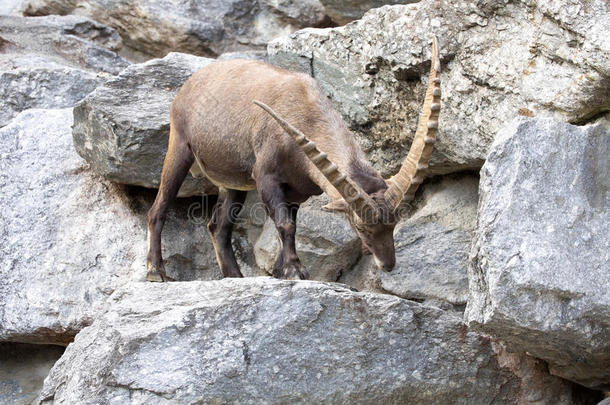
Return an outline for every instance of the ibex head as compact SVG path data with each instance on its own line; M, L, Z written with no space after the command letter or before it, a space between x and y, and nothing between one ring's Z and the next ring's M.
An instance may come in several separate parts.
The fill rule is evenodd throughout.
M365 246L372 253L379 268L389 271L395 266L395 256L393 232L399 218L397 210L401 202L412 200L418 187L423 181L436 137L440 107L440 66L437 39L433 37L432 58L429 79L429 83L414 139L405 161L396 175L385 181L387 187L369 195L353 180L340 171L338 167L328 159L326 154L318 149L314 142L310 141L304 134L282 118L267 105L256 100L253 102L268 112L295 141L312 162L343 197L328 205L325 209L345 212L353 228L357 233Z

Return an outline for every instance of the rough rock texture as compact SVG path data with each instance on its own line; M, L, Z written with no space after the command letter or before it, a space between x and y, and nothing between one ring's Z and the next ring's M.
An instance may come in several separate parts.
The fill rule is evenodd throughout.
M83 17L73 16L60 17L56 16L42 17L14 17L0 16L0 106L0 126L4 125L21 111L31 108L58 108L71 107L92 91L109 76L97 72L117 73L129 64L114 52L121 46L120 36L113 29Z
M324 198L315 198L300 207L297 217L296 250L302 263L309 271L311 280L326 281L336 281L342 272L348 271L356 262L361 254L361 242L343 214L322 211L320 207L327 202ZM255 244L254 249L257 264L259 268L271 274L281 246L278 233L272 220L268 218L259 237Z
M81 14L116 28L124 39L126 45L139 51L158 57L164 57L168 52L177 51L204 56L213 57L225 52L264 48L267 42L278 36L287 34L297 29L309 26L317 26L326 22L326 17L323 6L316 0L301 1L277 0L211 0L203 2L178 2L170 0L139 0L127 2L120 0L30 0L25 2L24 15Z
M149 404L170 403L334 403L553 404L572 404L570 384L549 375L541 364L521 356L506 354L487 338L468 331L460 319L446 312L395 297L366 293L356 293L335 284L282 281L266 278L226 279L221 281L160 284L135 283L115 292L109 311L78 335L52 370L39 397L42 403L70 404L83 402Z
M321 0L322 3L329 17L335 22L342 25L354 20L360 19L368 10L391 4L408 4L417 2L420 0Z
M66 350L62 346L47 345L35 345L12 343L0 343L0 403L15 405L31 405L40 392L45 378L54 364Z
M221 54L217 59L218 60L246 59L258 60L262 61L266 61L267 57L266 51L260 51L256 50L256 51L229 52Z
M171 101L182 85L194 72L213 60L185 54L171 53L164 58L152 60L144 63L131 65L116 77L109 80L84 99L74 110L74 145L78 153L90 164L91 168L108 179L120 183L155 188L159 185L163 160L167 150L169 130L169 114ZM206 178L194 179L189 173L179 192L180 197L214 192L215 188Z
M442 106L438 139L431 161L431 173L444 173L481 166L496 133L507 121L520 115L549 116L572 122L580 122L610 109L610 47L607 38L610 27L610 3L604 0L591 0L584 5L578 0L553 1L549 0L455 2L426 0L417 4L388 6L370 11L360 21L333 29L306 29L272 42L268 48L270 62L281 66L309 73L317 79L336 107L360 136L361 144L379 169L386 174L394 173L402 161L414 133L424 94L430 60L431 33L435 33L440 41L442 68Z
M476 217L478 194L478 178L474 175L458 175L436 180L423 186L422 196L412 203L416 208L409 217L398 224L394 233L397 264L393 271L389 273L377 270L373 260L364 260L355 268L345 273L339 281L350 285L360 290L384 291L404 298L422 300L442 300L454 305L465 305L468 297L468 281L467 277L468 257L473 231L476 225Z
M72 109L58 110L30 110L23 112L8 125L0 129L0 205L3 209L0 221L0 340L40 343L67 343L105 307L105 300L118 286L133 280L143 280L145 276L146 240L146 212L154 199L154 192L144 190L134 194L89 173L86 163L73 151L71 131ZM187 200L170 211L163 234L164 253L169 274L180 280L220 278L210 239L204 227L192 220L190 207L198 201Z
M549 362L552 373L591 387L610 388L610 250L610 160L610 123L605 118L583 128L547 119L522 119L513 122L499 133L481 173L479 213L470 269L470 296L465 316L471 327L487 332L508 342L513 350L526 351Z

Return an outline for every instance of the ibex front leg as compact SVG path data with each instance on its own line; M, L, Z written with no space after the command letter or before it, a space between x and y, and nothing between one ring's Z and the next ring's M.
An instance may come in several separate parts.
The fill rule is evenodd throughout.
M281 250L276 263L274 267L273 276L278 278L293 279L308 279L309 275L297 256L295 244L296 224L296 217L299 205L287 202L282 185L273 175L267 175L265 176L257 177L257 189L270 217L274 222L279 233L282 245Z

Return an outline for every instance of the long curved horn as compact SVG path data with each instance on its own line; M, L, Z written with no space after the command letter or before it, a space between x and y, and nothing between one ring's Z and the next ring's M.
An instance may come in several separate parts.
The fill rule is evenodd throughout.
M286 132L291 135L296 143L316 167L328 180L332 184L354 212L365 222L374 223L378 220L378 211L375 203L370 196L355 183L339 170L337 166L328 159L326 153L320 151L317 147L314 142L309 140L304 134L282 118L272 109L267 105L257 100L252 102L262 108L273 117Z
M414 138L410 149L405 161L397 174L386 181L389 186L385 193L385 197L391 207L395 209L402 200L408 201L412 200L419 185L423 182L435 141L438 127L438 119L441 105L440 70L440 62L438 54L438 42L436 36L433 36L431 67L429 77L429 82L424 102Z

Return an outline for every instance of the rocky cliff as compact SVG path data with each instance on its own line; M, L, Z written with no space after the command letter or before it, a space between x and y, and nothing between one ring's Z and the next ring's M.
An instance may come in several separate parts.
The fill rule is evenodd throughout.
M610 47L610 7L606 1L539 0L458 2L438 1L305 1L239 0L185 3L165 1L29 0L0 6L0 275L0 403L293 403L597 404L610 389ZM313 281L281 281L269 277L281 243L255 192L249 194L232 239L244 280L222 280L206 225L216 198L213 184L189 176L169 214L163 233L164 264L175 283L145 283L146 213L154 199L166 150L170 101L190 74L219 58L256 58L313 76L354 133L367 156L384 176L395 173L409 148L427 81L431 32L440 38L443 95L438 138L428 177L395 229L396 267L391 273L379 272L343 214L323 211L326 195L310 199L299 211L295 246Z

